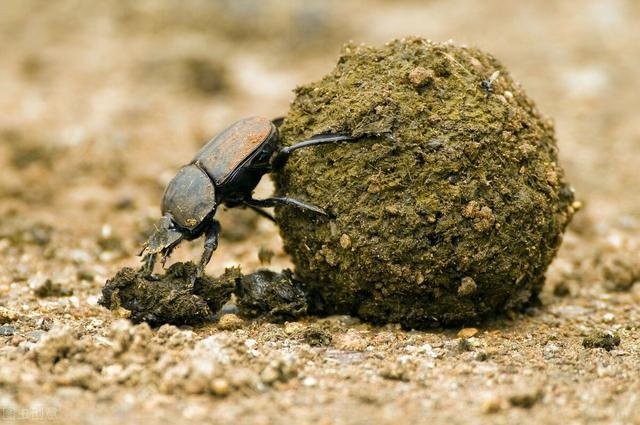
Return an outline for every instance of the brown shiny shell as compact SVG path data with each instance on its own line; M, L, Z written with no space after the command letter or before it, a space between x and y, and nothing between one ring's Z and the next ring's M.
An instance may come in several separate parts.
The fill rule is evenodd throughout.
M214 181L217 187L223 185L240 165L271 138L276 129L270 120L260 117L251 117L239 121L228 127L210 141L197 153L192 162L198 164Z

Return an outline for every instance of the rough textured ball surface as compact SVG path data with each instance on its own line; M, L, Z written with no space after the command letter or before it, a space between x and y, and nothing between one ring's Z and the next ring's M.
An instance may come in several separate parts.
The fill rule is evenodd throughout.
M281 128L283 146L323 133L345 133L360 137L359 141L304 149L294 153L286 167L274 177L279 192L317 205L330 212L330 219L286 206L275 209L286 249L295 263L297 275L305 282L315 312L353 314L374 322L398 322L410 327L463 322L523 306L535 299L543 284L545 272L561 242L563 231L573 215L573 194L559 165L553 128L502 65L490 55L476 49L412 38L394 41L381 48L346 45L335 69L320 81L296 88L296 97Z

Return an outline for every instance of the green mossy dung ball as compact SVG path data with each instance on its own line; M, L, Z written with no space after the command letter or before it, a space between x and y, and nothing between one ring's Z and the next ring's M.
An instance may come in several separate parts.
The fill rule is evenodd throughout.
M346 133L361 137L358 142L327 145L297 151L275 179L279 192L318 205L332 214L330 219L289 207L275 209L286 251L290 254L312 300L311 311L327 314L352 314L376 323L397 322L409 327L466 322L525 305L535 299L544 282L544 274L561 242L563 231L573 215L573 193L559 165L552 123L538 112L534 104L495 57L476 49L413 38L391 42L381 48L346 45L334 70L320 81L297 88L295 99L281 129L283 145L290 145L320 133Z

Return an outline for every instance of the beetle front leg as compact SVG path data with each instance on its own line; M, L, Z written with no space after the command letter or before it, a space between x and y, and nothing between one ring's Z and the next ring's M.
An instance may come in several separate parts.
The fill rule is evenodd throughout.
M218 236L221 228L220 223L216 220L212 220L211 224L210 224L205 233L204 250L199 264L197 270L197 277L201 277L204 273L204 270L208 263L209 263L213 253L217 249L218 243Z
M163 268L165 268L166 262L167 260L171 255L176 246L177 245L171 245L163 250L161 253L162 253L161 258L161 264Z
M153 272L156 261L157 254L146 254L142 260L143 264L140 270L143 276L149 279L154 279Z

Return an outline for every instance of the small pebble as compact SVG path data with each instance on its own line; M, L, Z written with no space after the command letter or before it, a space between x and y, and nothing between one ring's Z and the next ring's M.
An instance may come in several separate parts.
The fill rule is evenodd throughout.
M244 326L245 321L236 314L224 314L220 319L217 325L218 328L222 330L235 330L240 328Z
M478 329L470 327L471 328L462 328L456 335L460 338L470 338L474 336L478 333Z
M18 313L14 311L4 307L0 307L0 325L3 324L10 323L15 321L19 318L19 314Z
M487 414L493 414L499 412L501 409L502 402L500 398L496 397L494 397L484 401L481 406L481 409L482 413Z
M471 295L476 292L477 288L477 285L474 280L470 277L465 277L461 280L461 284L458 288L457 292L459 296L467 296Z
M607 313L603 315L602 321L606 323L610 323L614 321L615 320L615 316L611 313Z
M10 345L14 346L15 347L19 346L25 340L24 336L17 334L13 336L13 337L10 341Z
M342 234L342 235L340 238L340 244L343 249L347 249L350 248L351 244L351 240L349 236L346 234Z
M410 380L410 375L406 365L400 362L395 362L388 365L382 369L379 373L381 377L389 380L393 380L402 381L406 382Z
M26 335L27 339L31 341L32 342L38 342L47 332L40 330L36 330L34 331L28 332Z
M16 328L12 326L8 325L4 325L0 326L0 336L13 336L16 332Z
M556 344L552 343L547 343L544 348L543 351L543 356L545 360L550 360L556 357L556 355L560 352L561 352L562 347Z
M315 378L311 377L306 377L302 382L303 385L307 387L312 387L317 385L317 381Z
M41 317L36 323L39 329L45 331L50 331L53 326L54 322L52 318L48 317Z
M424 86L431 82L435 79L435 74L433 70L425 68L419 65L410 72L408 77L413 86L417 88Z
M230 392L230 387L229 383L226 379L222 378L215 378L211 383L211 390L213 394L222 397L228 395Z
M361 333L353 329L349 329L346 333L341 333L334 335L332 341L337 349L342 350L349 351L353 351L360 352L366 350L367 346L369 345L367 339L362 337Z
M279 379L279 374L278 370L272 367L268 366L261 372L260 376L261 380L264 384L270 385Z
M284 330L285 334L289 335L293 335L303 331L302 330L306 327L302 323L298 322L286 322L284 326Z

